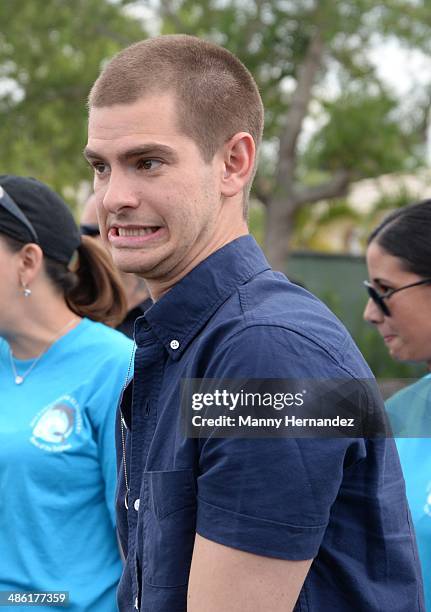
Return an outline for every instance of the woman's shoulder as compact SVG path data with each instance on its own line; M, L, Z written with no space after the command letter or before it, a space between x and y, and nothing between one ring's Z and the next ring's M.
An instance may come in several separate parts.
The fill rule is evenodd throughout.
M107 326L107 325L84 318L81 322L77 329L80 333L78 339L82 344L82 348L93 349L106 353L115 353L118 357L118 354L125 353L130 354L134 344L132 340L120 332Z
M426 375L412 384L399 391L391 397L385 403L387 412L392 426L394 437L413 437L418 436L431 435L431 375Z
M386 401L387 407L395 407L401 400L403 403L407 400L411 401L423 399L427 400L431 393L431 374L427 374L421 378L397 392Z

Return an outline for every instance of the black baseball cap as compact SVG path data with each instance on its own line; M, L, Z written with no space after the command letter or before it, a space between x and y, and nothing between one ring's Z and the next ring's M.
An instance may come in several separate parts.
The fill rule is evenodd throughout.
M68 264L80 244L80 232L69 208L60 196L43 183L34 178L9 175L0 175L0 232L24 243L34 242L38 244L46 256L62 263Z

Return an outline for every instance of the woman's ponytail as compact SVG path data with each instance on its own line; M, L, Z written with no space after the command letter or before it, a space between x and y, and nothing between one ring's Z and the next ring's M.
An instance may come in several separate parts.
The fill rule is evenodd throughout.
M123 320L127 312L127 303L120 277L107 251L93 239L87 236L82 236L76 259L67 267L49 258L45 258L45 265L47 274L54 284L61 290L70 309L78 315L84 317L101 322L112 327L118 326Z

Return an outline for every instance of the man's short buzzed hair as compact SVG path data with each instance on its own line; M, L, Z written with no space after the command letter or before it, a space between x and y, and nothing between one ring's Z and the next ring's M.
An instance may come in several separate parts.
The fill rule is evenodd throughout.
M261 98L256 83L248 70L235 56L225 49L202 39L186 35L165 35L148 39L134 44L117 54L105 67L92 88L89 98L89 107L103 107L118 104L132 104L144 96L172 91L178 104L178 127L181 132L193 139L199 148L204 160L208 163L212 160L217 150L235 134L242 131L250 133L258 149L262 137L264 112ZM250 184L245 195L246 201Z

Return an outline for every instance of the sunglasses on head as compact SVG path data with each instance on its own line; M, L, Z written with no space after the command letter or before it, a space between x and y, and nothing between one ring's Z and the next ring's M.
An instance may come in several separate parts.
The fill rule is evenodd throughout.
M373 301L380 309L382 313L386 316L391 316L390 310L385 301L397 292L413 287L431 283L431 278L427 278L395 289L390 289L382 293L378 292L378 290L368 281L362 281L367 291L369 296Z
M81 224L80 227L80 231L81 235L87 235L85 236L95 237L100 235L100 233L99 226L95 224Z
M35 243L39 244L38 236L33 226L29 220L21 210L12 198L4 189L1 185L0 188L0 205L8 211L14 218L18 220L26 227Z

